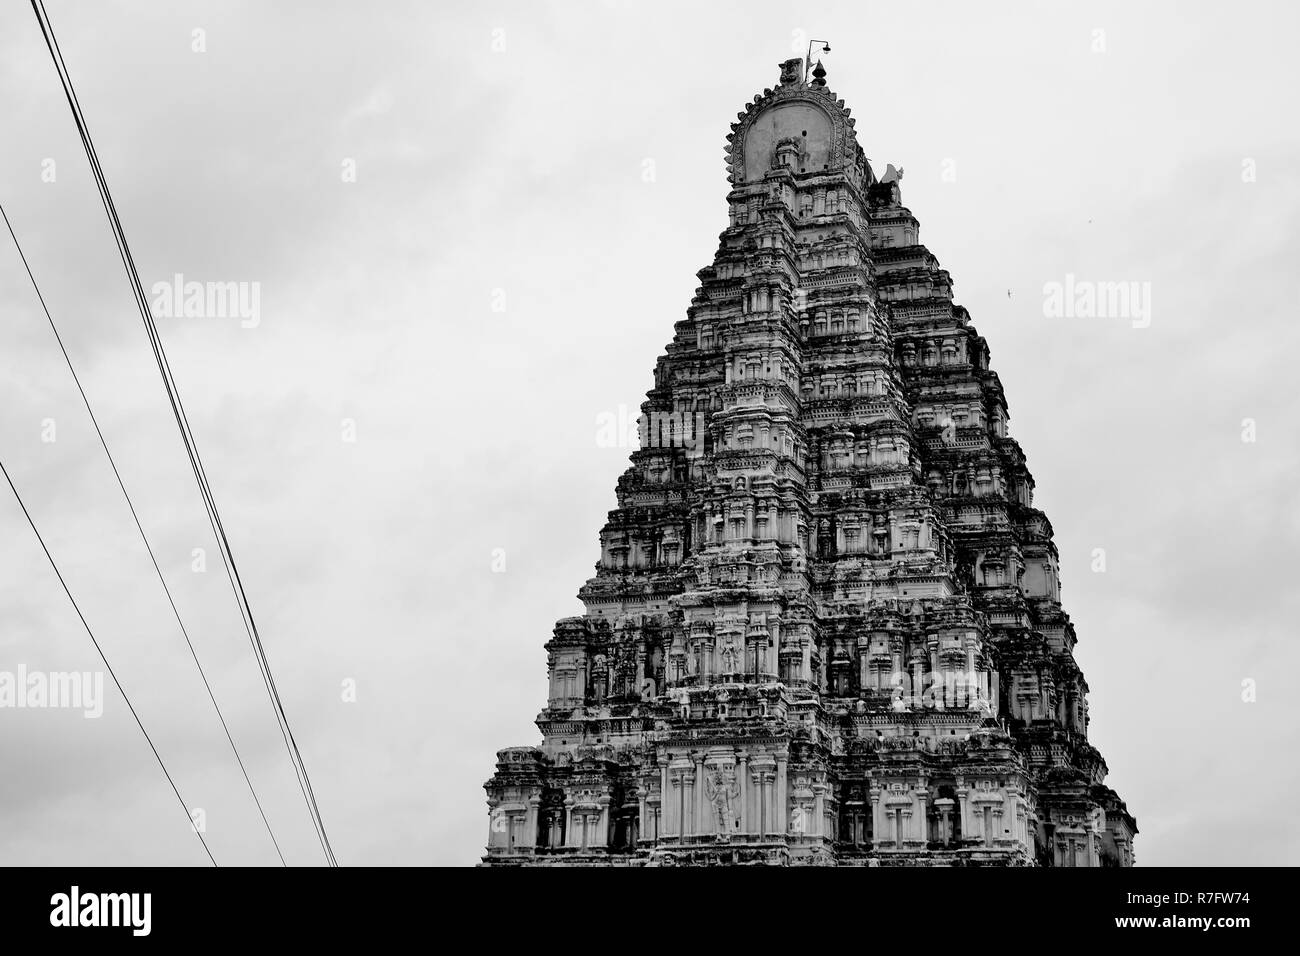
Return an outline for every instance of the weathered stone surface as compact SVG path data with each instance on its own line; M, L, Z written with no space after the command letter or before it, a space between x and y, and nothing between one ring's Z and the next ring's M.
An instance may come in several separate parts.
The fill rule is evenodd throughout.
M949 275L918 239L918 222L901 202L899 170L878 180L820 66L809 84L801 61L786 61L779 85L754 98L728 136L730 226L663 358L642 409L642 435L603 531L596 575L579 591L587 613L558 622L547 646L551 693L538 719L542 745L502 750L487 789L490 812L486 863L513 865L847 864L852 865L1130 865L1136 824L1117 795L1103 784L1106 764L1087 740L1087 684L1073 658L1074 630L1059 601L1058 559L1049 521L1031 502L1034 484L1018 444L1007 435L1007 405L985 341L952 299Z

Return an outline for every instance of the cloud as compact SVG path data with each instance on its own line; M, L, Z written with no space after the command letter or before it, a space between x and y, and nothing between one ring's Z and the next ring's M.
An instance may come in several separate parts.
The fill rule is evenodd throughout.
M216 317L159 323L337 854L347 864L473 864L487 834L483 790L498 748L537 741L533 719L546 698L544 643L598 558L597 536L628 450L597 447L596 414L638 404L726 224L723 139L736 110L774 79L795 28L832 39L829 83L858 116L857 133L873 163L907 167L903 193L991 349L1061 552L1065 605L1079 628L1079 656L1092 686L1092 734L1139 823L1142 864L1293 860L1298 831L1286 808L1297 707L1278 678L1297 667L1289 575L1300 529L1289 362L1300 344L1291 314L1300 198L1293 131L1275 120L1295 79L1286 36L1197 11L1175 22L1148 10L1109 10L1107 54L1088 53L1092 27L1067 10L993 14L951 3L926 16L840 4L823 25L792 23L787 6L756 3L740 23L724 8L509 4L447 12L410 4L363 16L345 5L323 5L310 17L260 4L206 5L51 9L145 283L168 276L261 283L263 322L254 330ZM0 110L12 119L0 165L3 199L79 369L290 863L320 860L84 163L33 20L17 7L0 13ZM275 862L274 853L13 250L0 256L1 452L188 801L205 807L218 862ZM30 863L203 863L202 854L120 700L110 695L104 720L1 712L0 860ZM51 669L96 667L94 653L13 502L0 503L0 669L22 660ZM1043 317L1041 287L1066 275L1153 283L1152 327ZM1274 822L1218 841L1224 785L1249 818ZM683 50L709 50L704 68L681 69ZM1240 442L1241 418L1259 422L1259 441ZM1244 677L1259 680L1258 703L1240 701ZM1108 572L1090 571L1092 548L1107 548ZM209 571L190 571L193 549L208 548ZM207 29L207 53L190 51L193 27ZM58 442L40 442L43 419L58 420ZM1258 181L1241 181L1242 157L1257 160ZM57 160L57 181L41 182L42 159ZM492 573L493 549L505 549L507 572ZM341 700L342 681L356 681L357 703Z

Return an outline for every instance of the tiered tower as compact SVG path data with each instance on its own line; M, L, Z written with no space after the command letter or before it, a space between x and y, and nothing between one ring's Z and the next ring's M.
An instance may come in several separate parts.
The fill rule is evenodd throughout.
M640 865L701 863L1130 866L1136 822L1104 780L1107 765L1087 740L1086 682L1072 655L1075 632L1059 601L1058 560L1050 523L1032 504L1033 481L1018 443L1007 435L1007 405L985 341L952 299L949 275L918 239L918 220L902 205L897 173L878 179L856 139L850 111L825 87L825 69L795 58L781 65L780 85L753 98L727 136L730 224L641 406L641 444L617 487L618 504L602 532L598 572L579 592L587 613L560 621L547 645L550 686L540 746L503 749L489 783L489 864Z

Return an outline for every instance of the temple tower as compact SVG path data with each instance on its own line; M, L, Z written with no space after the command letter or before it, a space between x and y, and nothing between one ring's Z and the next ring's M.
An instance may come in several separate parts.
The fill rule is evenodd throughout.
M558 622L548 645L549 698L538 718L541 746L503 749L488 784L489 842L484 863L514 865L660 865L726 863L892 865L1131 865L1135 820L1105 781L1106 763L1087 741L1087 684L1073 659L1074 629L1062 608L1051 524L1032 504L1033 481L1019 446L1007 433L1008 408L985 341L952 298L950 276L918 239L918 221L902 203L898 174L878 179L857 140L850 111L826 87L824 69L794 58L781 64L780 82L745 106L727 139L729 227L665 353L642 409L640 446L617 486L617 504L603 529L597 573L579 592L586 614Z

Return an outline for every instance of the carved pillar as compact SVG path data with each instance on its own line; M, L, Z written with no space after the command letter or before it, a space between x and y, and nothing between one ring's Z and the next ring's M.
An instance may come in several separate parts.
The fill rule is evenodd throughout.
M672 787L669 768L666 764L660 770L661 781L660 786L661 802L663 814L662 826L664 836L672 832L671 820L672 796Z
M592 843L599 847L608 847L610 840L610 811L611 797L607 794L602 794L597 801L599 809L594 833L592 837Z
M781 623L778 619L770 622L770 639L772 646L768 660L768 678L776 678L779 673L779 666L781 646Z
M671 820L670 831L679 841L684 838L686 826L686 787L683 773L679 770L672 775L672 784L673 790L670 801L670 812Z
M952 813L954 801L948 798L939 798L934 801L935 808L939 815L939 830L938 837L940 844L949 845L953 842Z
M873 782L869 787L868 792L872 822L872 838L871 849L878 849L885 844L882 792Z
M525 842L527 846L534 847L538 844L539 831L538 820L538 810L541 800L540 795L532 795L527 802L527 810L525 820Z
M495 799L489 799L487 802L489 809L489 831L487 843L490 849L500 845L500 841L497 835L498 829L497 821L499 817L498 811L499 801Z
M689 771L684 769L679 772L680 792L680 798L676 809L678 813L677 830L680 839L684 840L692 831L693 787L693 774Z
M564 801L565 825L565 846L573 847L581 844L574 823L574 806L575 802L572 797L566 797Z
M923 843L928 842L928 819L927 808L928 790L922 785L913 791L916 803L916 825L914 829L914 838Z
M968 798L969 790L964 786L959 777L956 792L958 796L959 804L959 812L960 826L962 838L964 840L972 835L967 812L968 806Z
M693 816L691 833L698 837L706 832L706 819L704 802L705 782L705 766L703 756L696 756L695 762Z
M770 769L763 772L763 831L769 836L779 836L781 832L781 824L776 818L776 773Z
M783 755L777 757L776 775L775 824L773 828L774 833L784 836L788 831L788 810L786 786L787 766L787 757Z
M968 705L974 702L975 688L975 649L973 645L968 644L966 651L966 679L965 683L966 697L966 704Z
M749 786L747 765L748 761L747 755L742 752L737 757L737 773L740 784L740 832L745 834L749 833L750 817L748 801Z

